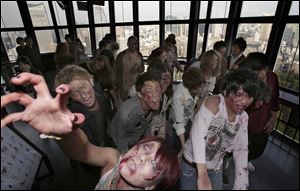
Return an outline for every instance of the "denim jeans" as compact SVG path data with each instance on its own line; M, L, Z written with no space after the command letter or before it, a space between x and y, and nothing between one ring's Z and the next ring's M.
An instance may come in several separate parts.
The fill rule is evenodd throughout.
M186 163L181 159L181 174L179 182L180 190L197 190L197 179L198 177L196 168ZM214 190L222 190L222 169L218 169L220 170L208 170L208 175L210 179L213 191Z

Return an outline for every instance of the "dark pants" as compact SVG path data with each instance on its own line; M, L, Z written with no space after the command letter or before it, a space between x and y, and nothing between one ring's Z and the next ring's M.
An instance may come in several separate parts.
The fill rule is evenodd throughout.
M263 154L264 151L268 142L268 139L269 135L263 132L259 133L254 133L248 132L248 137L249 143L248 150L249 148L248 161L256 159Z

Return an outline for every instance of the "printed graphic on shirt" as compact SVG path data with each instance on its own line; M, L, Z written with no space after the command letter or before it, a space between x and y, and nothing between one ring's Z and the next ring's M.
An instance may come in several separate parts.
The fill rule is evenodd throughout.
M233 142L239 128L238 122L236 125L231 124L226 121L226 119L220 117L213 119L208 129L208 133L205 139L206 139L206 161L210 161L214 159L218 159L217 160L223 156L225 152L228 148L232 147Z

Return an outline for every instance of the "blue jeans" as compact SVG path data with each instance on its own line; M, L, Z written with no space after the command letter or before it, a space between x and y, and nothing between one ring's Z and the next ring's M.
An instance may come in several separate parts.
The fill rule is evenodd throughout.
M198 177L196 168L186 163L181 159L181 174L179 182L180 190L197 190L197 179ZM213 191L214 190L222 190L222 168L218 170L208 170L208 175L210 179Z

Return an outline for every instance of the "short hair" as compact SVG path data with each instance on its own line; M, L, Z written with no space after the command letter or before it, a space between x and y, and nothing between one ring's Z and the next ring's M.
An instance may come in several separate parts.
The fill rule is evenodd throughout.
M54 86L55 88L62 84L69 84L71 81L76 80L85 80L89 81L89 80L94 77L87 71L83 68L79 66L75 65L68 65L63 68L63 69L59 71L55 77Z
M201 69L196 67L191 67L193 68L188 68L183 74L182 78L183 82L183 84L186 88L190 90L194 90L201 86L201 85L205 84L204 74L203 76Z
M17 64L19 65L21 62L23 64L32 66L32 62L31 62L30 58L29 58L26 56L19 56L16 61Z
M226 91L225 96L227 96L232 93L234 94L241 89L245 92L251 97L255 98L258 94L259 87L258 80L256 74L252 71L248 69L244 68L245 69L239 69L231 71L225 74L222 85L222 92Z
M158 82L160 85L161 75L155 73L150 71L148 71L144 73L137 76L136 83L135 82L136 91L139 92L140 92L143 87L144 87L146 81L147 83L147 81Z
M247 56L241 63L239 66L241 68L248 68L254 71L260 71L264 69L269 68L269 64L268 60L267 55L261 52L252 52L247 55Z
M179 160L175 151L166 141L166 140L160 137L156 136L148 136L139 141L136 145L138 145L152 141L155 141L160 143L160 145L155 155L155 159L158 161L157 166L157 167L160 172L159 174L160 178L156 181L156 185L154 189L169 189L176 184L180 174L180 165Z
M130 36L127 41L128 44L130 41L137 40L138 42L138 38L135 36Z
M213 49L218 51L219 50L224 47L225 48L227 48L227 43L221 40L219 42L218 40L215 44L214 42Z
M240 38L236 38L233 43L233 45L237 45L242 52L246 49L247 45L247 44L244 38L242 37L238 37Z

